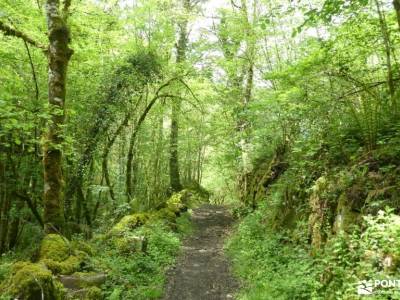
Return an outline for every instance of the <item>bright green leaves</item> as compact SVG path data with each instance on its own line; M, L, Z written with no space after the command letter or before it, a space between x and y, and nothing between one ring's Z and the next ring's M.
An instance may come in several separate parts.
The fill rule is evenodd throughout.
M327 23L332 22L333 18L344 13L353 14L357 14L361 9L369 4L369 0L357 0L353 1L341 0L325 0L322 7L318 8L314 8L305 13L306 18L306 23L315 24L319 21L322 21Z

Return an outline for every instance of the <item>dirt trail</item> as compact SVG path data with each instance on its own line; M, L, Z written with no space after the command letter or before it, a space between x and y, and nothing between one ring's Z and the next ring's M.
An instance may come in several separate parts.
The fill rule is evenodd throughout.
M178 260L176 266L168 272L168 281L165 294L163 300L211 300L234 299L234 293L238 286L230 272L230 267L228 261L223 252L223 243L231 227L233 220L226 208L207 204L193 211L192 220L195 227L195 233L185 241L182 255Z

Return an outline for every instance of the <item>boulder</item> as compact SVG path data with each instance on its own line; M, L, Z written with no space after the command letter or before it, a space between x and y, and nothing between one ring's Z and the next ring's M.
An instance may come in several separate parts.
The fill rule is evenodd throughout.
M72 290L80 290L84 288L93 287L93 286L98 287L99 287L106 282L107 276L105 273L82 273L78 272L71 275L60 275L58 278L65 288Z
M10 277L4 282L0 288L1 294L12 296L14 299L25 300L35 300L39 299L52 300L59 300L64 299L65 291L62 285L53 277L52 273L43 263L18 262L13 265Z

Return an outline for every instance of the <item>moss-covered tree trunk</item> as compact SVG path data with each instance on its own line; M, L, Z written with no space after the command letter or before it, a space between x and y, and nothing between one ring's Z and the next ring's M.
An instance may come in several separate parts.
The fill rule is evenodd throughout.
M399 30L400 28L400 0L393 0L393 4L396 12L398 24L399 26Z
M47 0L46 5L46 11L49 43L48 52L49 67L48 70L48 97L51 113L51 119L49 123L48 133L44 151L43 164L44 162L44 219L46 232L54 232L62 230L64 225L63 204L63 183L62 160L62 152L61 148L63 141L62 126L64 123L64 109L66 93L66 79L68 63L73 52L69 47L70 37L67 21L68 10L71 1L65 0L62 7L59 0Z

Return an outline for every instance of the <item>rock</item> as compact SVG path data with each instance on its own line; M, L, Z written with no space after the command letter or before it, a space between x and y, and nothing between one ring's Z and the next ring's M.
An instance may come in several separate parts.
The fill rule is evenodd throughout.
M351 229L351 225L358 223L360 221L361 217L360 213L356 212L357 211L352 210L350 201L348 201L346 194L347 193L343 193L339 198L337 207L336 212L336 216L335 221L333 225L333 232L337 234L341 232L347 232Z
M83 288L92 287L94 286L99 287L103 284L104 284L108 276L104 273L75 273L73 274L68 276L62 275L58 277L59 281L62 283L65 288L75 290L79 290Z
M145 253L147 251L148 239L144 236L139 236L132 234L128 234L122 237L116 237L112 239L112 242L114 246L120 253L125 254L129 254L137 252L141 252Z
M312 254L314 254L321 248L323 241L323 236L322 234L323 230L323 226L325 215L325 201L320 197L323 192L328 189L328 180L323 176L316 180L314 185L312 188L312 193L309 199L309 204L311 211L308 222L309 226L309 233L311 237L311 242Z
M110 230L109 235L112 236L120 236L127 232L131 231L147 223L152 216L148 213L135 213L137 214L128 215L124 217Z
M0 294L12 296L14 299L25 300L31 300L44 299L59 300L64 299L65 292L63 286L53 278L51 271L43 264L39 263L23 262L18 262L13 265L11 274L9 278L3 282L0 288Z
M43 239L40 246L39 259L49 259L54 261L59 262L66 260L70 255L71 251L68 240L57 234L47 234Z
M43 239L40 247L39 258L39 262L42 263L55 274L69 275L80 270L86 263L85 263L93 253L91 247L83 242L77 242L71 243L65 238L57 234L48 234Z

